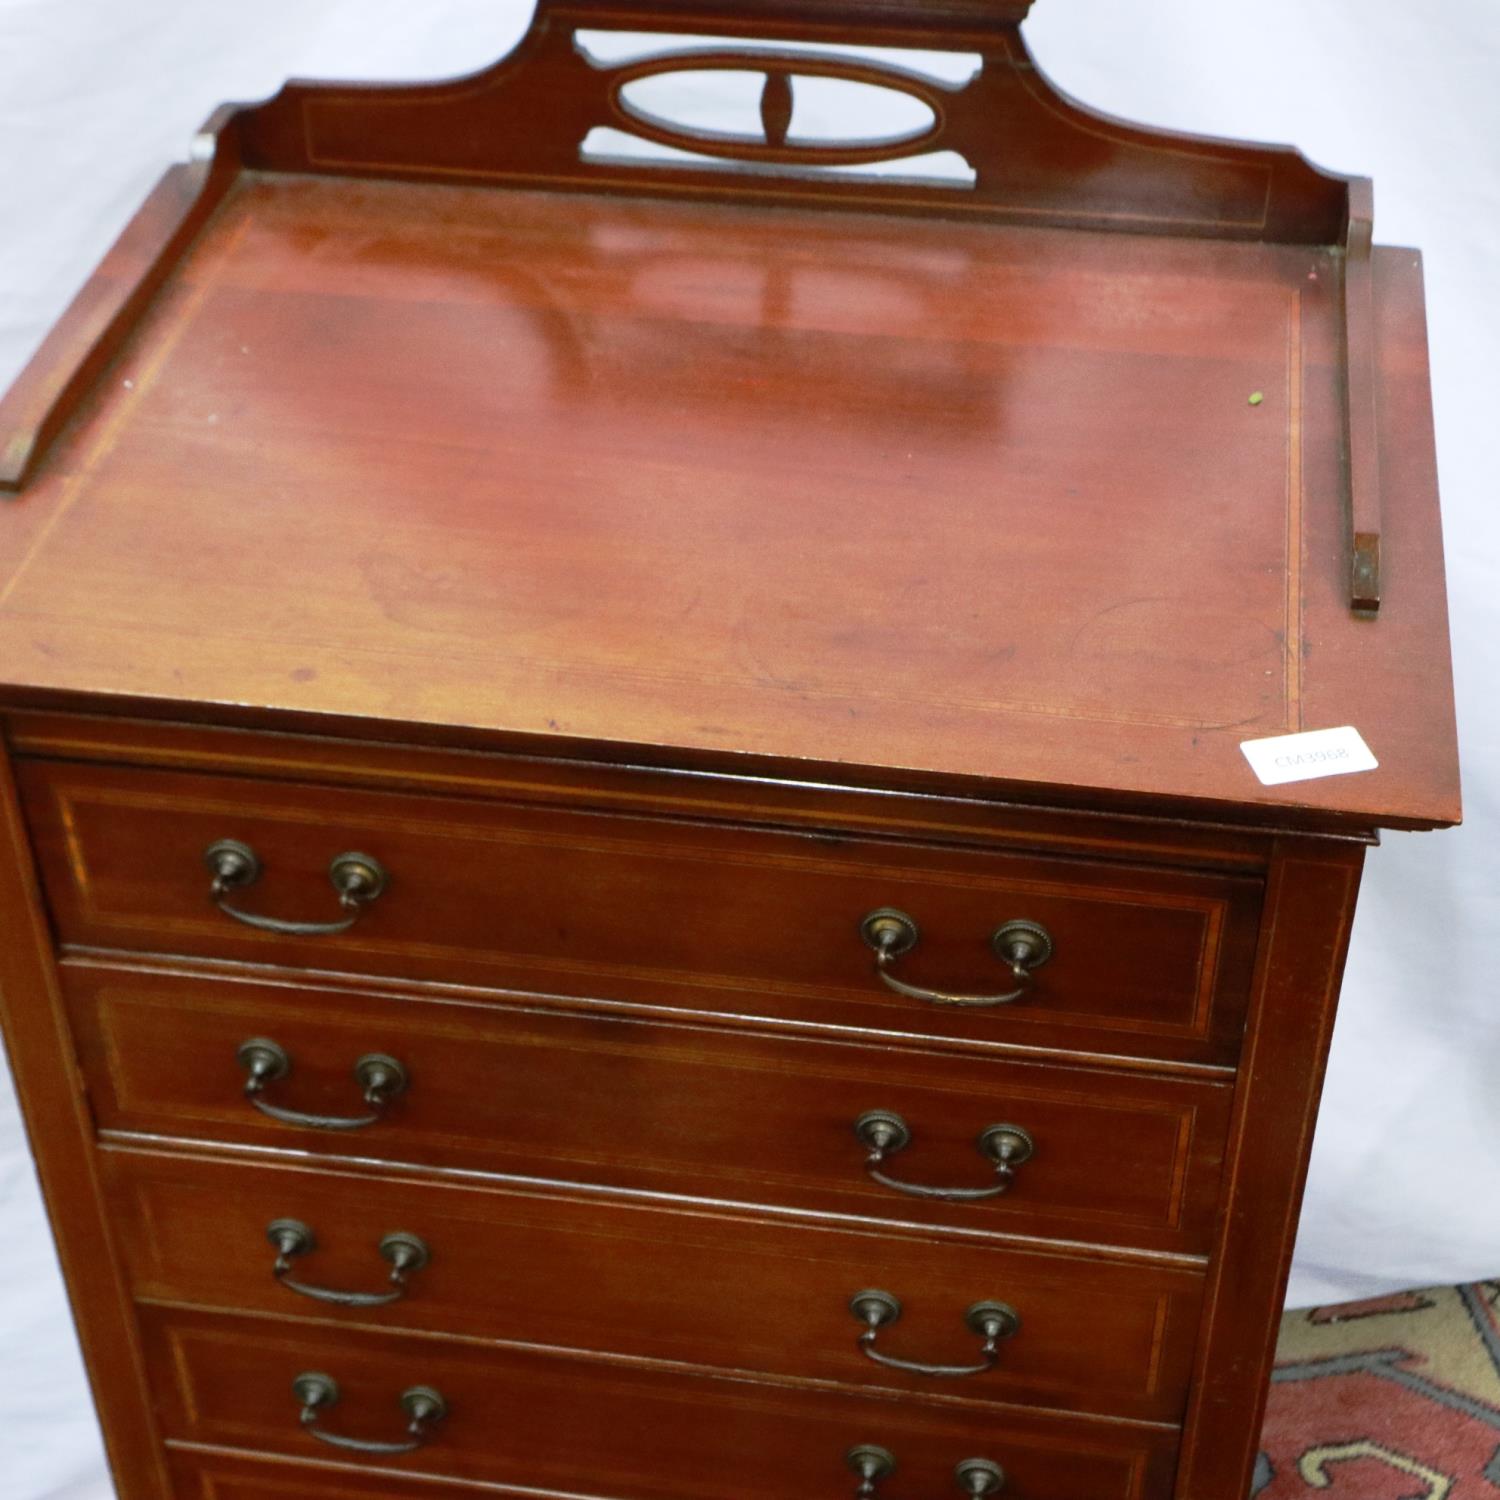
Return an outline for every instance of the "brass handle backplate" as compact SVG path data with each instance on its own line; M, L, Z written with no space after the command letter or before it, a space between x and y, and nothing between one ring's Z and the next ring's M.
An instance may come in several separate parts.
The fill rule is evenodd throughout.
M874 1444L859 1444L846 1453L846 1464L857 1477L856 1500L869 1500L877 1495L878 1486L891 1476L897 1468L895 1457L889 1450ZM953 1472L958 1491L974 1500L998 1494L1004 1487L1006 1480L1005 1472L997 1462L983 1458L964 1459L956 1464Z
M875 953L875 972L884 985L896 993L935 1004L966 1008L983 1008L1009 1004L1023 997L1031 987L1033 971L1049 961L1054 951L1053 939L1043 926L1027 919L1005 920L991 935L990 950L1010 969L1018 987L1000 994L956 994L913 985L897 978L892 971L897 960L914 949L920 940L920 930L915 920L903 910L886 907L867 913L860 925L860 937Z
M1010 1305L997 1301L983 1301L973 1304L964 1315L965 1325L982 1340L979 1361L969 1365L942 1365L913 1361L890 1355L876 1346L880 1330L898 1321L902 1313L902 1304L893 1294L879 1290L866 1290L856 1295L849 1304L851 1315L865 1327L857 1342L861 1353L871 1360L888 1368L935 1378L956 1378L984 1374L995 1368L999 1357L999 1342L1015 1335L1020 1329L1020 1316Z
M267 1085L285 1078L292 1070L292 1060L283 1047L268 1038L252 1038L241 1044L236 1055L238 1063L246 1071L245 1095L260 1112L283 1123L326 1130L349 1130L367 1127L381 1121L387 1103L407 1088L408 1077L404 1066L395 1058L383 1053L366 1053L356 1061L353 1072L355 1081L370 1112L352 1116L329 1116L306 1113L272 1103L262 1096Z
M404 1390L398 1400L406 1417L408 1437L402 1440L386 1442L350 1438L330 1431L319 1424L322 1414L338 1403L340 1393L337 1384L330 1376L316 1372L303 1372L292 1383L293 1392L301 1407L300 1420L304 1429L320 1442L342 1449L359 1453L385 1455L407 1453L422 1447L432 1436L431 1429L447 1415L447 1403L438 1391L428 1386L414 1386Z
M990 1161L998 1181L986 1187L952 1188L911 1183L889 1176L881 1167L886 1160L911 1144L911 1129L900 1115L884 1110L871 1110L860 1116L853 1126L856 1136L867 1147L866 1171L871 1179L888 1188L916 1197L959 1202L979 1201L1007 1194L1015 1178L1015 1169L1035 1155L1035 1143L1029 1132L1015 1124L994 1124L983 1129L975 1143L980 1155Z
M347 917L329 921L305 922L267 916L245 911L229 904L229 895L257 883L263 872L262 862L252 847L235 839L222 839L209 846L202 856L211 876L210 896L221 911L248 927L281 935L302 936L336 935L350 929L368 906L380 896L388 884L388 874L375 858L350 851L333 857L328 870L329 880Z
M277 1219L267 1226L267 1238L277 1251L272 1273L280 1284L295 1293L317 1301L351 1307L370 1307L387 1305L407 1295L407 1275L423 1268L431 1260L428 1246L418 1237L403 1230L384 1235L377 1247L378 1253L391 1267L388 1278L392 1289L384 1292L348 1292L313 1285L294 1279L291 1274L293 1260L317 1249L314 1233L304 1222L293 1219Z

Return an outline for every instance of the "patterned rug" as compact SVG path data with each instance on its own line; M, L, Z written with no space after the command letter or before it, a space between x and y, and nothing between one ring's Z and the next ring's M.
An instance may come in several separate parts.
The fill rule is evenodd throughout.
M1289 1500L1317 1493L1325 1500L1500 1500L1500 1281L1413 1292L1372 1300L1285 1314L1253 1493L1261 1500Z

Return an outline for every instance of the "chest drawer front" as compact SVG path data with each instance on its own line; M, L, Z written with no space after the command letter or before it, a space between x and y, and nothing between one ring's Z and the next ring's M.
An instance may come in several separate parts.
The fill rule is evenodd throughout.
M572 1013L423 1001L334 988L316 989L66 962L62 967L66 999L96 1118L105 1130L191 1137L554 1179L805 1210L1202 1252L1211 1234L1231 1093L1229 1086L1092 1068L1071 1068ZM247 1097L240 1048L253 1038L276 1043L291 1067L257 1097L271 1109L371 1122L356 1129L316 1128L267 1117ZM1002 1182L977 1138L996 1123L1022 1129L1035 1146L999 1196L956 1202L911 1195L892 1183L991 1191ZM884 1183L869 1176L869 1151L853 1127L876 1109L904 1120L912 1143L880 1164ZM365 1104L353 1072L356 1060L383 1054L400 1064L407 1086L378 1111Z
M952 1494L956 1463L981 1455L1004 1466L1007 1500L1157 1500L1168 1493L1175 1432L1018 1411L1002 1414L962 1403L902 1401L812 1387L789 1388L518 1350L466 1347L442 1341L149 1307L142 1312L147 1354L169 1439L311 1459L340 1458L378 1475L405 1470L446 1478L633 1500L680 1496L700 1500L807 1500L810 1495L850 1500L856 1487L844 1457L855 1444L876 1443L896 1455L900 1478L883 1487L891 1496ZM319 1413L316 1426L337 1437L400 1441L406 1430L400 1395L418 1385L437 1390L449 1410L419 1451L405 1455L340 1454L302 1427L292 1381L305 1372L324 1374L338 1384L338 1401Z
M393 1331L435 1332L891 1390L1171 1422L1181 1420L1199 1322L1203 1277L1195 1269L1123 1263L1092 1255L1009 1248L882 1227L842 1228L560 1194L533 1194L199 1157L111 1150L103 1158L118 1231L137 1297L300 1317L337 1318ZM902 1311L864 1347L850 1302L871 1288L890 1293ZM1020 1323L988 1356L965 1314L980 1302L1012 1308ZM416 1247L398 1287L380 1247L394 1232ZM875 1362L872 1356L972 1372L943 1378ZM345 1307L325 1300L328 1293L387 1301ZM279 1249L286 1257L281 1280L271 1275Z
M59 936L66 943L485 985L649 1005L987 1042L1012 1042L1221 1062L1234 1059L1247 991L1260 889L1256 881L966 849L153 771L32 761L19 775ZM258 929L215 906L204 852L228 839L254 852L230 866L224 905L250 918L348 930L296 935ZM860 924L881 909L904 911L916 925L917 941L880 975ZM1020 921L1046 929L1052 955L1019 980L992 946L996 933ZM899 994L887 981L941 994L1020 995L1010 1003L968 1009ZM343 855L373 858L388 878L377 896L370 869L336 861ZM1044 948L1027 940L1017 952L1033 960ZM335 879L355 902L340 906Z

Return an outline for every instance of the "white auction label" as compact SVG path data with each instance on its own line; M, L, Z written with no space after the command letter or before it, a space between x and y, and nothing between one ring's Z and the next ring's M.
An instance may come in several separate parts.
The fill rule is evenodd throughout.
M1262 784L1269 786L1377 769L1379 763L1356 729L1351 726L1250 740L1241 743L1241 748L1251 767Z

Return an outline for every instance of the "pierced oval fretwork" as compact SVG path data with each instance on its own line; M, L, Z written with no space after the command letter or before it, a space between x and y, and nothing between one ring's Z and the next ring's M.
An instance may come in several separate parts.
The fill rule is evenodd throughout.
M815 42L778 38L754 49L759 53L771 50L792 60L801 56L828 57L840 62L856 61L914 76L953 91L971 84L984 68L980 52ZM605 72L670 55L689 65L691 58L704 52L733 51L743 53L747 45L741 38L718 34L611 31L581 28L572 33L575 50L596 69Z
M664 146L744 161L805 166L860 165L932 151L944 127L943 86L918 76L849 59L738 49L654 57L618 70L608 96L615 115L634 133ZM892 107L910 120L914 104L923 119L889 134L849 138L839 131L830 137L812 138L795 125L797 80L829 80L892 97ZM747 73L760 76L756 114L744 124L758 126L758 131L717 129L684 118L670 119L660 109L661 83L676 79L683 84L696 74L738 75L736 93L744 96ZM728 93L720 87L715 93L720 100Z
M593 127L579 147L579 157L582 162L620 168L643 166L658 169L772 176L807 181L823 180L851 183L899 183L904 186L947 191L974 191L978 174L962 155L949 149L849 165L827 165L797 161L762 162L738 160L666 146L612 126Z
M835 147L868 139L873 121L884 138L924 137L932 128L935 112L926 101L911 94L883 88L878 91L855 81L829 76L804 76L797 80L795 102L789 134L790 144L812 143Z

